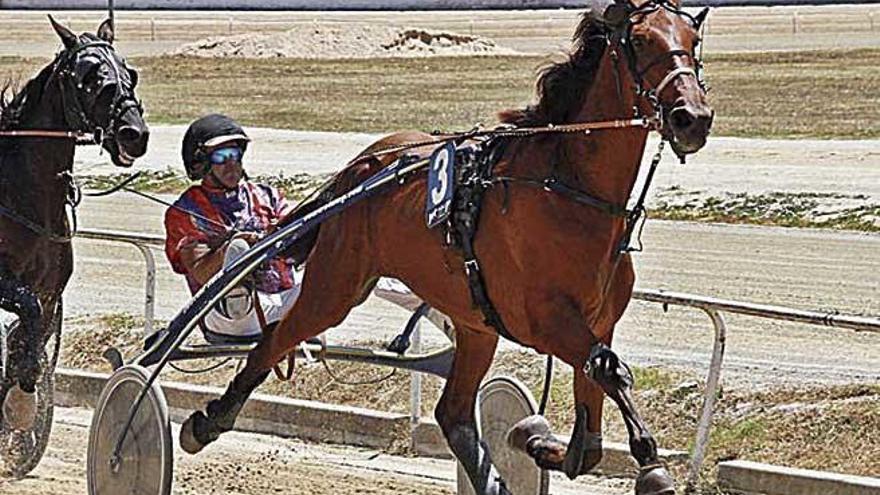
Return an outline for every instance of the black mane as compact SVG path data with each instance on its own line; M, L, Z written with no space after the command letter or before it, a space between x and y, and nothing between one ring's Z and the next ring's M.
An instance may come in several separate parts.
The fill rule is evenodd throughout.
M7 82L0 92L0 129L9 129L17 126L21 117L31 111L32 105L36 105L40 101L48 81L52 75L55 63L51 63L45 67L18 92L12 82Z
M607 44L604 34L604 28L591 17L584 14L573 37L573 48L567 60L547 66L541 70L536 84L538 102L523 109L503 111L500 115L500 121L521 126L540 126L551 124L564 123L570 112L576 107L582 106L584 95L592 85L598 66Z

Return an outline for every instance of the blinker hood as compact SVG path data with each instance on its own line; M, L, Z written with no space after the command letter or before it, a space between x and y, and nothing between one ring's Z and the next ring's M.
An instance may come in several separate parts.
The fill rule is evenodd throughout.
M588 15L597 22L600 22L611 28L616 29L623 27L631 14L636 9L628 0L591 0L587 6Z

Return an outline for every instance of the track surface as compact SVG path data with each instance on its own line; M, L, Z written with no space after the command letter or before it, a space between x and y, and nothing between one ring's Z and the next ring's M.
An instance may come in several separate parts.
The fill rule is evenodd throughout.
M813 310L880 315L880 235L809 230L649 221L643 235L646 251L636 255L638 286ZM735 192L838 192L880 198L880 143L873 141L771 141L716 138L686 166L675 165L669 156L660 169L654 191L680 184L685 190L704 189ZM821 382L880 381L880 335L731 316L725 379L728 385L786 381ZM699 311L676 309L665 315L656 304L634 303L621 324L615 344L625 358L639 364L664 364L702 370L711 352L712 325ZM76 241L76 273L66 296L67 316L113 312L141 313L143 305L143 263L138 252L130 246L91 241ZM247 166L253 173L302 172L318 173L335 170L376 137L370 135L257 130L255 149ZM86 227L162 234L163 207L123 192L104 199L87 198L80 209L80 225ZM329 335L331 340L390 339L408 315L386 302L371 298ZM170 272L161 252L157 252L160 268L158 276L157 317L167 319L173 317L188 297L182 278ZM157 127L144 166L173 165L182 127ZM100 157L88 158L95 150L81 150L76 170L90 169Z
M175 447L175 477L173 494L182 495L265 495L279 493L287 495L357 494L374 495L398 495L404 493L445 495L455 493L455 464L450 461L392 456L377 451L338 446L311 444L269 436L230 432L198 456L190 456ZM84 463L91 411L79 409L58 409L51 441L42 463L25 479L13 482L0 481L0 493L7 495L50 495L87 493ZM575 483L555 478L551 481L555 495L569 495L589 493L593 495L614 495L632 492L632 480L581 478Z

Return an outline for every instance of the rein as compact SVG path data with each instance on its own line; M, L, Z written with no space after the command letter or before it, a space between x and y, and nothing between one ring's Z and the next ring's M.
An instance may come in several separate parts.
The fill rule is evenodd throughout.
M474 138L528 137L546 134L567 134L583 132L587 135L593 131L628 128L645 128L651 130L659 130L662 126L658 113L653 116L628 119L621 119L606 121L556 125L551 124L541 127L507 127L503 126L489 130L475 130L457 133L435 133L438 139L425 140L387 147L360 156L349 162L349 166L368 160L421 147Z
M84 145L101 144L102 140L102 133L90 133L79 131L63 131L41 130L10 130L8 131L0 131L0 137L17 138L38 138L61 139L70 139L75 140L77 145Z

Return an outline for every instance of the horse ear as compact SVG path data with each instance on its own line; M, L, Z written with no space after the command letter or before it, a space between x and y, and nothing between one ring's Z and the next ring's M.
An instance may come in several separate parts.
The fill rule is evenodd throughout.
M695 27L698 31L702 25L705 21L711 8L705 6L694 18L696 22Z
M56 21L50 14L48 17L54 29L61 39L66 49L70 49L74 47L78 44L78 37L70 30Z
M105 19L99 27L96 34L97 34L98 38L111 44L115 41L115 31L114 24L111 19Z
M606 24L613 27L620 27L626 22L629 17L631 10L630 4L627 2L625 3L621 2L612 4L606 8L603 15L603 19Z

